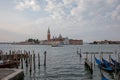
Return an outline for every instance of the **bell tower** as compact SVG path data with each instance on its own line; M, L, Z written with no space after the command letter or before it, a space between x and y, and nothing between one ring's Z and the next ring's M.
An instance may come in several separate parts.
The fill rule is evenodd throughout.
M47 40L50 41L51 40L50 36L51 38L50 29L48 28L47 36Z

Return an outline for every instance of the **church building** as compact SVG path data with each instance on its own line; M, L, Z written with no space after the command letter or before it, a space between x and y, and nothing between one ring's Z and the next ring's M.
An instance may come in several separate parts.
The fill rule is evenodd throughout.
M59 44L67 45L70 44L75 45L79 45L83 44L83 40L78 40L68 39L68 37L65 38L64 39L60 33L58 37L54 37L54 35L52 39L51 36L50 29L48 27L47 36L47 40L42 41L41 45L42 44L46 45Z

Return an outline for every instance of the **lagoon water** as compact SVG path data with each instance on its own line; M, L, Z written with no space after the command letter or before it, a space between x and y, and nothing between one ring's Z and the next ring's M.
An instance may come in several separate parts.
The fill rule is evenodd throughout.
M34 49L34 51L36 55L35 61L36 60L35 66L35 70L32 65L32 71L30 74L29 70L29 66L27 67L26 68L25 63L23 67L25 78L24 76L24 80L99 80L101 79L99 67L95 66L94 67L93 75L90 74L89 70L85 67L84 63L84 59L86 56L85 54L82 54L82 58L79 57L76 52L77 52L77 47L79 51L80 48L82 52L82 53L85 52L111 52L115 53L115 50L117 50L117 52L120 52L120 45L91 45L87 44L83 45L64 45L64 47L52 47L49 45L16 45L4 44L0 44L0 50L4 50L2 51L7 52L10 50L23 50L30 51L32 55ZM44 60L44 56L43 54L45 50L47 53L47 65L45 68L43 65ZM108 79L113 80L113 74L108 74L110 73L103 72L103 73ZM38 58L37 54L39 53L40 55L40 67L38 67ZM104 54L103 56L106 60L107 59L109 58L108 54ZM112 54L112 56L114 59L118 59L117 56L118 55ZM98 54L95 56L99 58L99 56L101 54ZM89 59L92 56L88 56ZM93 62L95 61L93 60L92 60Z

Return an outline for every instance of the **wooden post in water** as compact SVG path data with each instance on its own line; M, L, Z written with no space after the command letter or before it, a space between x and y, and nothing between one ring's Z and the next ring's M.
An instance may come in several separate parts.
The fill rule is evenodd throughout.
M17 67L16 65L17 69L19 65L18 57L18 54L16 52L16 57Z
M91 55L91 67L93 70L92 58L92 52Z
M0 61L2 58L2 51L0 49Z
M80 55L79 53L81 59L82 56L81 53L81 48L80 50Z
M86 52L86 59L88 59L88 54L90 53Z
M46 67L46 50L44 53L44 67Z
M23 55L24 53L24 61L25 59L25 54L26 52L25 49Z
M9 58L11 61L11 50L9 50Z
M23 69L23 58L21 58L21 69Z
M28 58L24 59L27 61L25 61L26 63L26 67L28 67Z
M103 56L103 52L101 52L100 55L100 60L102 61Z
M33 65L35 71L35 54L33 49Z
M34 69L35 71L35 53L33 53L33 59Z
M77 49L77 55L78 53L78 47Z
M26 52L26 56L25 61L26 59L25 63L26 61L26 67L28 67L28 52Z
M120 62L120 53L118 53L118 62Z
M116 67L117 67L115 63L115 76L116 80L118 80L117 77L117 72ZM116 60L117 62L117 50L115 50L115 54Z
M2 56L1 57L2 60L4 60L4 53L5 52L1 51Z
M29 55L28 59L28 63L30 63L30 51L29 50L28 54L29 52L28 57Z
M2 60L2 50L0 50L0 60Z
M111 55L109 53L109 61L111 64Z
M20 52L21 56L21 58L23 58L22 49Z
M90 73L93 73L93 64L92 53L91 54L91 66L92 72Z
M30 55L30 73L31 75L32 67L32 55Z
M38 52L38 66L40 69L40 56Z
M94 68L95 66L95 53L94 55Z
M5 59L7 60L8 58L7 53L6 51Z

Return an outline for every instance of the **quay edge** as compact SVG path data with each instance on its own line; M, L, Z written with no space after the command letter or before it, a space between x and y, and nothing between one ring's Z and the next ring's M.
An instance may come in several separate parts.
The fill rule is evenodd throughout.
M11 69L7 68L7 69L2 68L1 70L0 68L0 71L3 70L3 74L7 73L7 72L12 71L12 72L6 75L2 75L4 76L0 79L3 80L24 80L24 73L22 69ZM4 72L5 70L5 73Z

